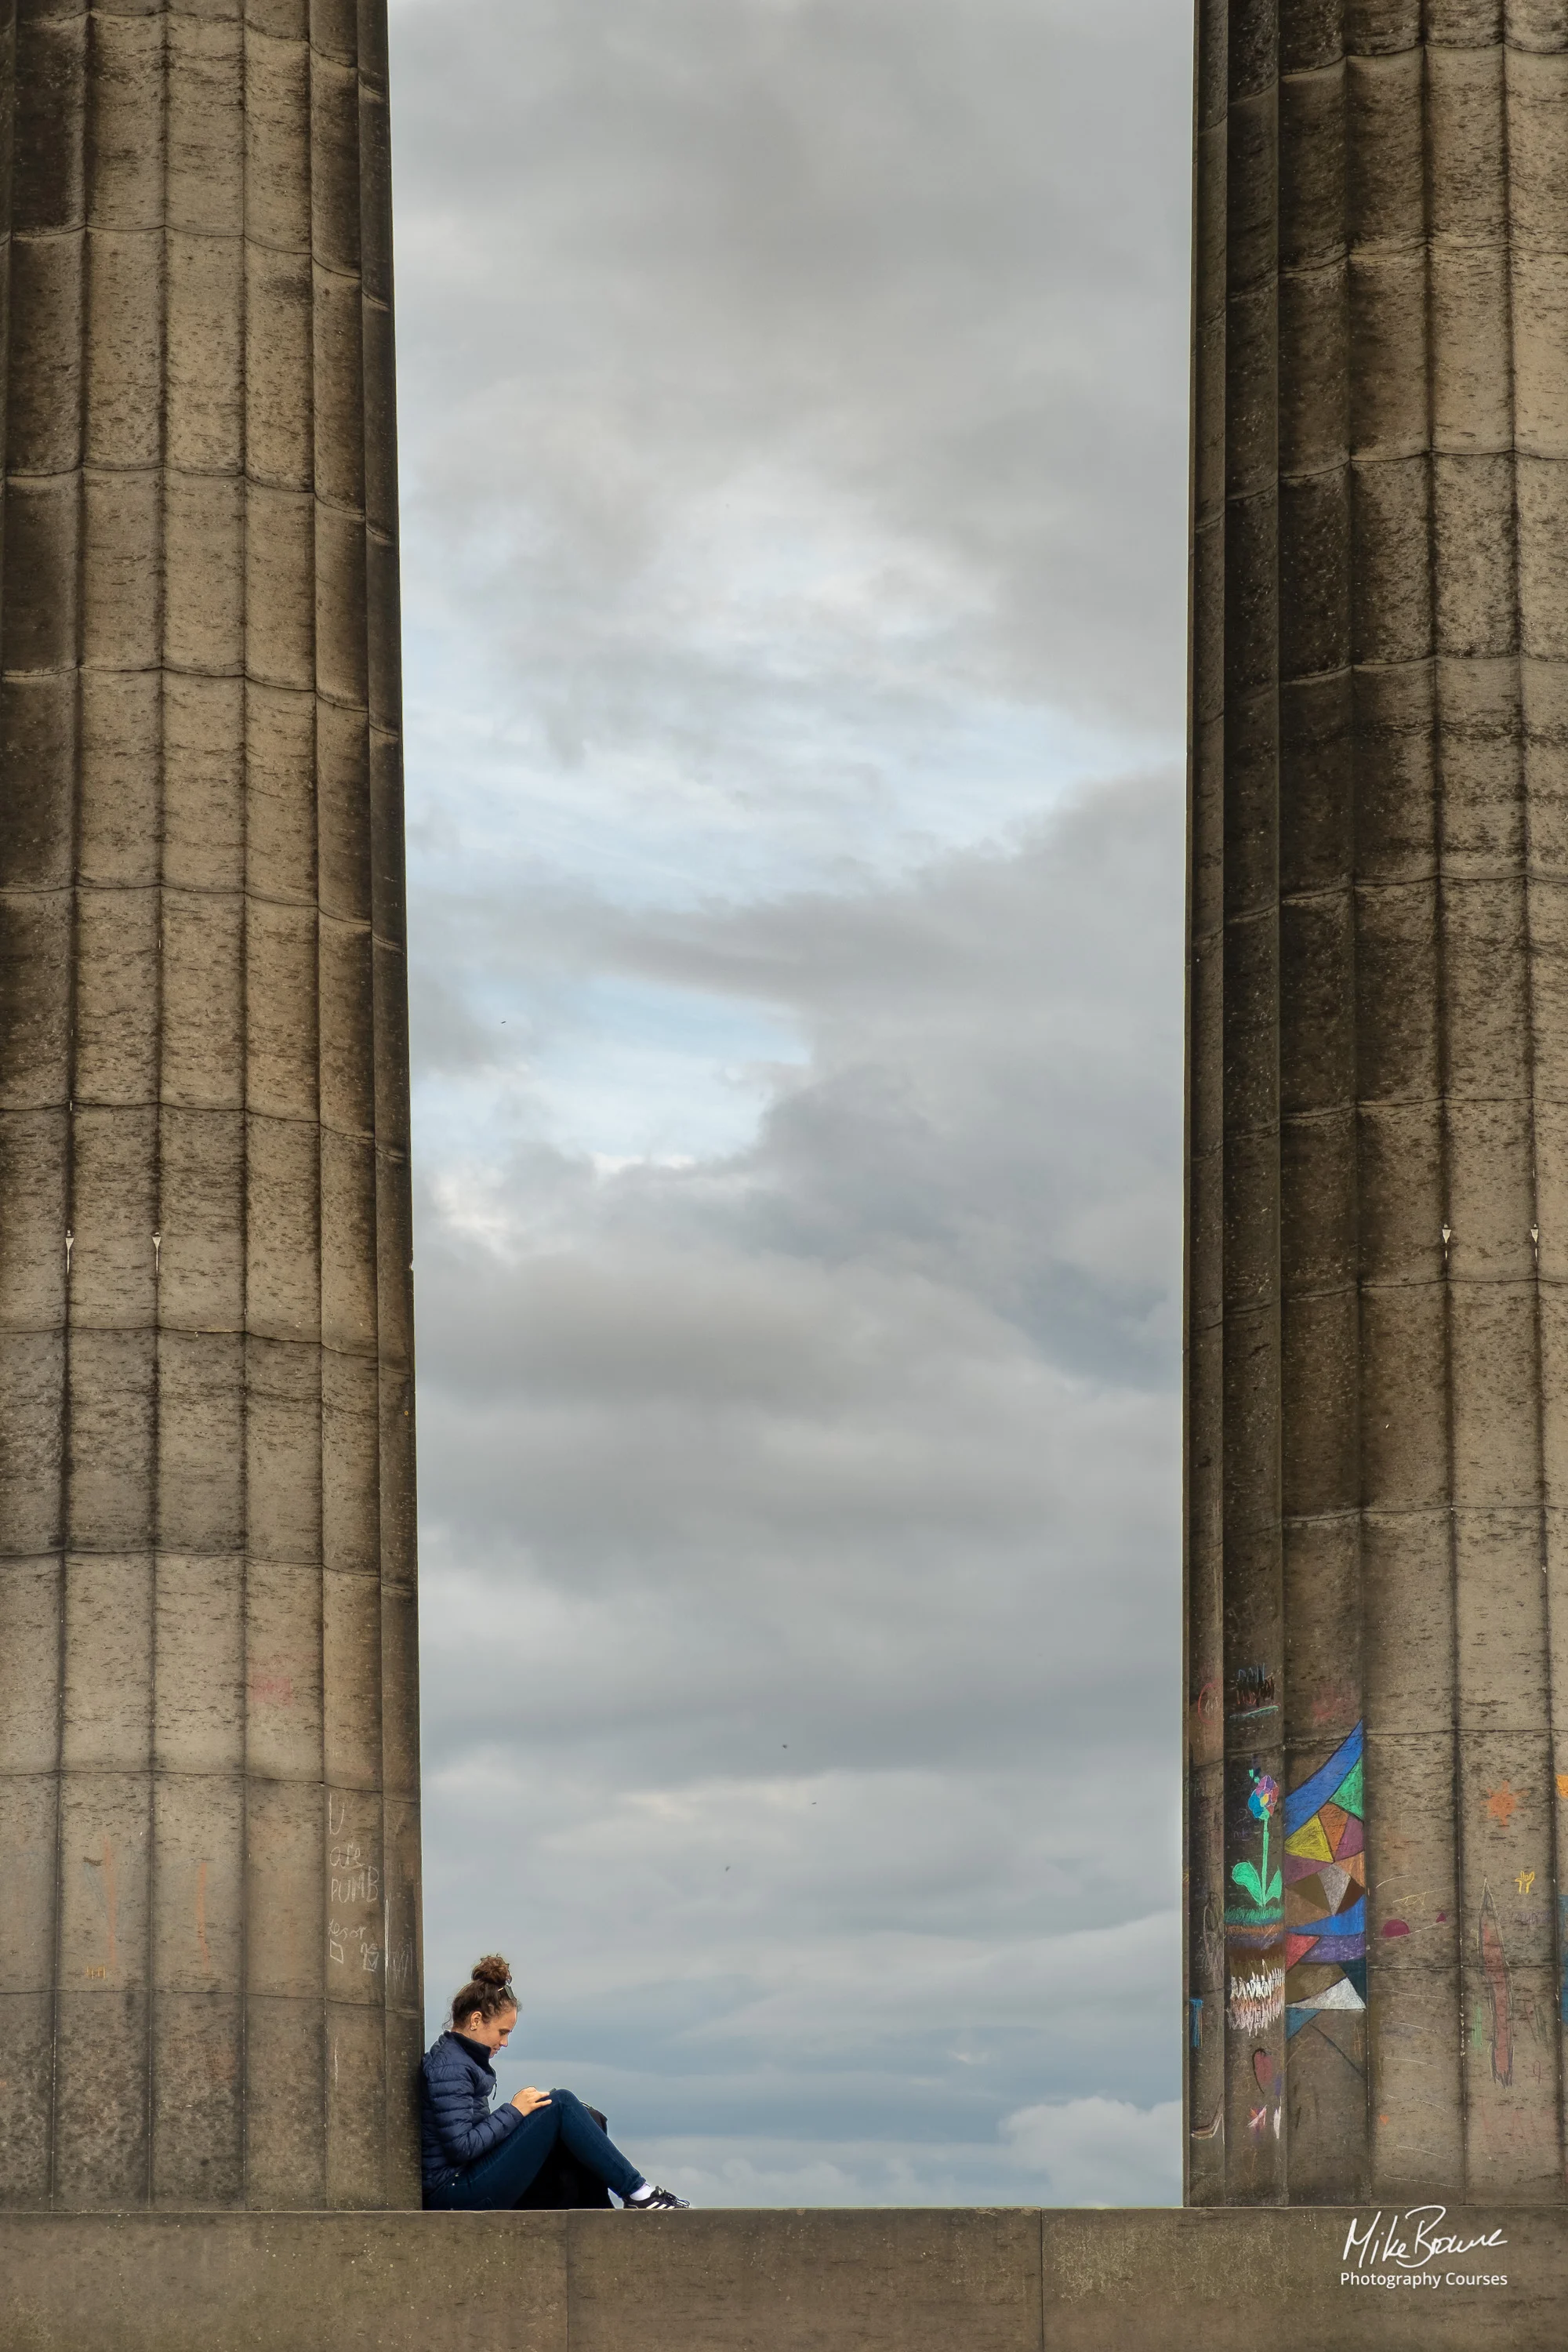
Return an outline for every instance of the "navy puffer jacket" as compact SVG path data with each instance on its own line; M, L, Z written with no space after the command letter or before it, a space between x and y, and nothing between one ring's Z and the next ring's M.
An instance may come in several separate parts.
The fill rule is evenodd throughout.
M489 2053L481 2044L449 2030L439 2037L422 2060L422 2176L426 2188L447 2182L454 2173L491 2151L524 2119L510 2103L493 2114L489 2106L498 2086Z

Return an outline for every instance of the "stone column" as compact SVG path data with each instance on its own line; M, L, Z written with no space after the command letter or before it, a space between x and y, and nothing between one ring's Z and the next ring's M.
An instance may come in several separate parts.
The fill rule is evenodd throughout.
M400 2206L418 2202L411 2082L420 2035L409 1198L384 0L3 0L4 478L0 611L0 2203L24 2208Z
M1568 10L1547 0L1203 0L1199 24L1191 860L1188 1354L1188 2193L1192 2202L1564 2199L1559 1825L1568 1785Z

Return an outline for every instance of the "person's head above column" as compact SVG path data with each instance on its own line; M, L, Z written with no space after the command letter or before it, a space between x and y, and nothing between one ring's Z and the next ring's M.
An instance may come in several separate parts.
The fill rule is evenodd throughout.
M517 2021L518 2005L507 1959L492 1954L475 1961L469 1979L453 1997L450 2011L452 2030L492 2052L504 2048Z

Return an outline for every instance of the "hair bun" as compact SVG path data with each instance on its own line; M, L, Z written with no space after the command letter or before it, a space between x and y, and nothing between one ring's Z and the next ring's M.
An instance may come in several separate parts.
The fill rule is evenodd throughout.
M473 1980L477 1983L504 1987L510 1982L510 1964L503 1957L492 1955L479 1958L474 1965L472 1972Z

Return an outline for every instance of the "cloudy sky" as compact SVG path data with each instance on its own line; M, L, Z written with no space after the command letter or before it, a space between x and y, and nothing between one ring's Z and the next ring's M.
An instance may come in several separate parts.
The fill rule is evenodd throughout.
M643 2168L703 2204L1163 2201L1178 2194L1177 1407L1189 7L1181 0L394 0L419 1213L427 1927L432 2024L479 1950L509 1954L526 1999L504 2084L567 2083L598 2105Z

